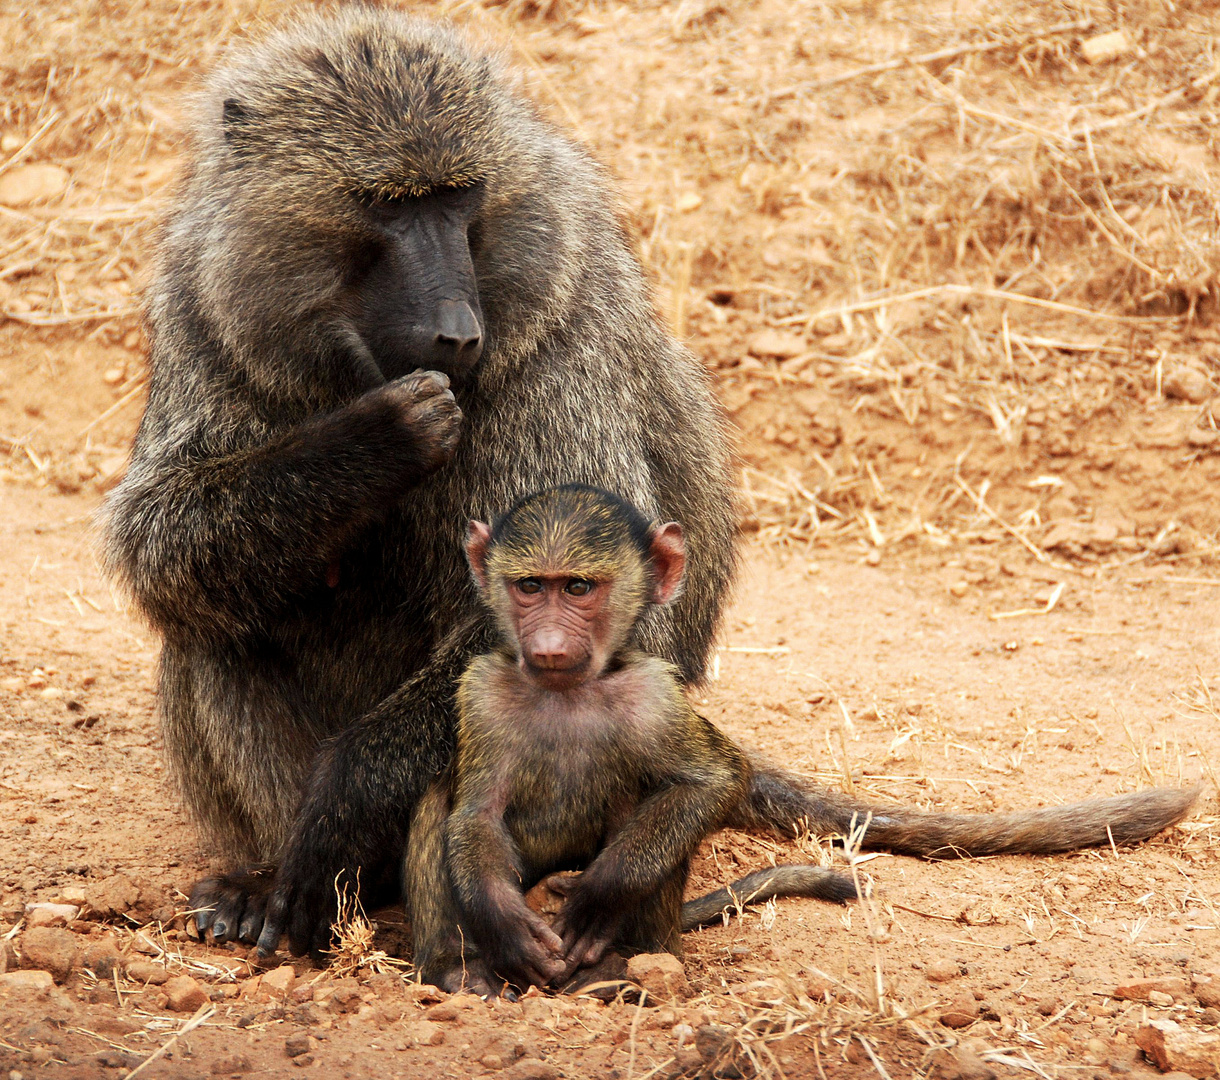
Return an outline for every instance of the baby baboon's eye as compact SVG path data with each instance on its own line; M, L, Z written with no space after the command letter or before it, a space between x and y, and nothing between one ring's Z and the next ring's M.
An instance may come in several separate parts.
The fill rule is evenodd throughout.
M543 583L537 578L528 577L518 580L515 584L519 591L531 595L539 593L543 590Z
M594 586L593 582L583 579L573 579L566 584L565 591L569 594L575 596L582 596L588 594Z

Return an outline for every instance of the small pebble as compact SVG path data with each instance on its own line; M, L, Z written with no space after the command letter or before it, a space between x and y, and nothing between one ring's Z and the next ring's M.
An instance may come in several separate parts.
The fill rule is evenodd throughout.
M949 981L958 977L960 973L959 965L955 961L944 958L938 958L928 963L924 969L924 975L930 982L941 983Z
M64 904L44 903L28 903L25 908L28 927L45 926L62 926L76 918L80 910L77 906Z
M285 1042L285 1051L288 1056L292 1058L296 1058L308 1053L312 1047L312 1041L309 1035L305 1033L298 1033L288 1037Z
M169 976L164 967L147 961L137 960L128 963L126 967L126 974L129 979L145 984L160 986L168 982Z
M193 1012L211 999L200 984L188 975L182 975L167 981L164 986L168 1006L171 1010L181 1012Z
M460 1011L457 1005L452 1001L437 1004L426 1010L425 1016L428 1020L442 1022L450 1022L456 1020Z
M967 998L963 997L952 1002L939 1017L941 1024L952 1029L959 1029L968 1027L980 1017L980 1009L978 1003L971 997Z

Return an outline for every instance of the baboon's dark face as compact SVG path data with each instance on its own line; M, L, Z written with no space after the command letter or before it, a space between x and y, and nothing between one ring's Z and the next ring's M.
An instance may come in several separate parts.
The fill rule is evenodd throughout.
M510 286L520 292L541 275L521 272L534 248L522 235L552 226L538 215L520 213L524 182L536 173L528 136L533 121L495 76L489 61L471 54L456 37L436 25L353 6L337 20L312 22L263 44L216 74L200 139L210 147L208 163L215 170L200 187L202 197L221 209L228 251L208 263L217 285L213 307L239 349L248 345L252 325L296 357L336 341L360 359L360 374L395 378L418 368L440 370L460 384L497 339L496 315L505 290L493 271L507 262ZM488 280L487 251L494 251L492 280Z
M456 188L443 188L422 196L406 196L394 199L372 196L359 199L367 216L369 238L356 254L350 285L355 301L355 326L384 376L389 380L418 368L442 371L459 381L475 366L483 351L484 327L469 239L484 195L480 185Z

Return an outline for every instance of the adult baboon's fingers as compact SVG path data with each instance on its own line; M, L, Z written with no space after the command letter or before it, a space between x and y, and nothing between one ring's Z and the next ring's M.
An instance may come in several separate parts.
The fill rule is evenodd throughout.
M189 906L193 913L197 929L201 936L211 927L216 911L222 879L217 877L201 879L192 887L189 898Z
M256 943L264 925L267 899L265 895L258 895L247 898L245 911L241 918L237 935L240 940L248 944Z
M381 391L405 409L420 405L437 398L453 398L448 377L444 373L433 371L417 371L400 378L389 384Z
M303 888L292 891L292 902L288 908L285 928L290 952L294 955L310 954L318 957L329 948L332 934L330 911L320 891L307 885Z
M238 935L239 927L246 904L246 895L237 889L227 889L214 909L214 914L211 924L213 939L218 942L225 942L235 939Z
M335 927L329 918L323 917L316 923L312 936L310 955L317 959L323 957L333 948L335 933Z
M308 917L299 898L288 920L286 933L290 953L297 956L309 954L315 950L319 935L314 920Z
M272 955L277 949L284 932L285 916L288 909L288 898L284 893L276 892L268 902L263 927L257 941L259 956L266 957Z
M450 377L440 370L420 368L401 378L403 382L408 382L412 385L419 386L435 385L446 390L450 385Z

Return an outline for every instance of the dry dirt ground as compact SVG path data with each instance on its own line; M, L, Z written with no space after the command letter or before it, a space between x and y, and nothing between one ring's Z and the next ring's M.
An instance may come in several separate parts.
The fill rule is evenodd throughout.
M156 640L110 591L95 565L91 517L121 469L143 396L145 345L136 310L154 222L181 158L181 97L225 43L283 19L282 3L0 2L0 718L0 1075L198 1077L210 1075L643 1077L676 1075L1109 1077L1156 1071L1135 1040L1149 1022L1175 1020L1183 1031L1178 1066L1199 1077L1220 1071L1220 834L1215 785L1220 753L1220 593L1214 376L1219 372L1215 13L1212 3L567 2L423 4L503 51L542 110L581 139L614 176L664 317L706 361L739 432L747 565L701 708L742 742L828 783L927 808L991 810L1058 803L1164 783L1205 782L1201 801L1183 824L1141 847L937 864L881 855L857 866L872 882L872 901L845 909L787 900L688 938L686 993L654 1004L532 997L519 1004L447 999L368 966L344 977L303 963L267 969L186 936L183 892L210 862L162 776L154 714ZM829 857L829 848L728 833L703 846L691 887L702 889L769 862ZM82 910L35 934L25 905L56 901ZM401 951L400 916L379 911L377 947Z

